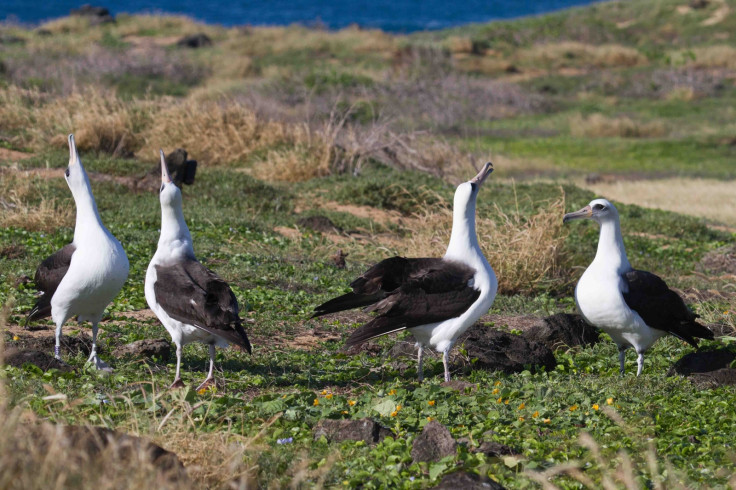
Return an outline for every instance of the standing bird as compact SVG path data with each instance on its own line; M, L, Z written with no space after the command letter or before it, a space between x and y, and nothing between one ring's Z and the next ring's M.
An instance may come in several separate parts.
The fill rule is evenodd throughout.
M236 297L226 282L201 264L195 257L191 236L183 216L181 191L172 181L167 168L163 151L160 151L162 182L160 190L160 198L162 217L160 237L157 250L148 267L145 282L145 294L147 302L171 336L176 346L177 361L175 379L170 388L184 387L180 374L182 346L195 341L208 344L210 361L208 375L197 391L214 384L215 347L226 347L231 343L251 354L251 345L238 315L239 309Z
M619 215L614 205L604 199L595 199L587 206L577 212L566 214L563 219L564 223L578 219L592 219L601 226L597 252L594 260L581 277L575 289L575 297L578 308L587 322L609 334L619 348L620 374L624 374L625 350L632 346L637 354L637 376L642 373L644 354L659 338L669 333L697 348L696 338L713 339L714 335L710 330L696 321L697 315L690 311L678 294L671 290L662 279L652 273L633 269L628 261L621 233Z
M88 362L93 362L96 368L109 370L108 365L98 358L96 348L98 325L105 308L119 292L128 276L129 262L120 242L102 224L92 192L89 180L78 154L73 135L68 136L70 155L69 164L65 172L65 178L74 198L76 206L76 221L73 241L43 261L35 273L35 284L42 294L26 318L30 321L51 316L56 325L55 340L55 357L60 360L60 340L62 327L69 318L77 316L79 322L88 321L92 323L93 335L92 349Z
M450 380L448 361L449 352L459 336L489 310L495 298L498 285L495 273L482 253L476 234L476 200L480 187L493 170L493 166L489 161L473 179L458 186L454 196L452 233L447 250L443 258L415 258L393 257L379 262L350 284L353 291L329 301L315 308L313 317L365 306L365 311L378 313L373 319L353 332L345 344L349 347L388 333L409 329L417 340L419 381L423 380L423 351L426 346L432 346L443 355L445 382Z

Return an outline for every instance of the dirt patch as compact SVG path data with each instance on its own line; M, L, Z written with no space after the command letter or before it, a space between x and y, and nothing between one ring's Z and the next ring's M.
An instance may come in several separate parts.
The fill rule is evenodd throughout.
M68 372L73 371L72 367L48 354L37 350L29 350L9 349L5 354L4 361L7 365L19 368L26 364L35 365L45 372L51 369L56 369L62 372Z
M321 215L316 215L299 218L296 225L323 233L335 233L339 234L343 233L343 229L335 225L328 217Z
M724 0L722 0L718 3L721 3L721 6L707 19L700 23L703 26L712 26L720 23L729 15L730 11L729 7Z
M274 227L274 231L279 234L283 236L292 240L298 239L301 235L301 233L298 229L281 226L276 226L278 227Z
M351 214L360 218L369 219L382 224L403 224L403 216L398 211L378 209L373 207L339 203L335 201L324 201L316 199L310 202L311 208L316 209L321 208Z
M736 275L736 245L729 245L710 252L706 253L699 263L699 269L703 272L718 275Z
M15 162L29 158L34 156L34 154L22 152L1 147L0 148L0 161L7 162Z
M18 325L10 325L6 328L7 336L5 345L10 348L14 348L25 351L37 351L53 353L55 345L55 330L52 328L29 331ZM60 340L62 357L68 355L75 356L81 353L86 356L91 353L92 338L83 331L79 331L76 335L65 335L63 332ZM98 353L103 351L98 342Z
M128 35L123 37L124 41L130 44L135 48L146 48L154 46L161 47L165 47L172 46L178 42L181 36L170 36L156 37L148 36Z

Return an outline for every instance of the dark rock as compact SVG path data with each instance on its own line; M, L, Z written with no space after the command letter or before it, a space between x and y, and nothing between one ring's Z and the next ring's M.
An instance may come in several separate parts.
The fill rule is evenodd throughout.
M92 25L97 25L105 23L115 22L115 19L107 8L85 4L78 8L70 10L70 15L89 18Z
M478 385L475 383L468 382L460 380L453 380L441 383L441 386L463 393L467 393L477 391Z
M0 45L5 44L5 45L12 44L24 45L27 41L25 39L17 36L11 35L0 35Z
M431 488L441 490L504 490L505 488L499 483L471 472L459 471L444 476L437 486Z
M332 259L335 265L338 269L345 269L346 265L346 261L345 258L350 254L344 253L342 249L339 249L337 253L332 257Z
M511 64L507 66L504 71L507 73L512 74L516 74L521 73L521 70L516 66L512 64Z
M684 376L688 376L697 373L706 373L730 367L731 363L736 359L736 353L726 349L718 349L710 351L699 351L688 354L679 359L670 369L666 375L671 376L677 374Z
M193 48L197 48L209 46L213 44L210 38L206 34L202 33L188 35L183 37L177 41L177 45L182 47Z
M171 354L171 349L170 342L165 339L144 339L118 347L111 353L114 357L119 358L127 356L151 358L157 357L164 361L169 361Z
M519 454L507 445L496 442L488 441L483 441L481 445L476 448L471 449L472 452L482 453L489 457L499 457L507 455Z
M81 353L87 357L91 352L92 340L90 336L83 332L79 332L76 336L62 335L60 341L61 355L64 356L70 355L75 356ZM53 353L55 346L55 338L53 335L40 337L29 336L25 336L21 334L17 344L26 350L38 350L44 352ZM98 340L97 352L102 353L103 349Z
M347 440L358 441L364 441L367 443L376 443L381 441L385 437L392 434L390 430L382 426L370 418L365 418L357 420L346 420L324 419L319 421L317 425L313 428L313 434L315 441L323 436L330 442L338 442Z
M437 421L430 421L425 425L421 434L415 438L412 446L411 453L414 462L435 462L447 456L455 454L457 445L448 429Z
M539 324L532 327L524 332L524 336L530 340L542 343L553 350L565 346L570 347L592 345L599 341L600 331L594 327L588 325L580 315L559 313L546 318Z
M550 372L556 365L556 360L551 350L543 344L530 340L523 336L495 330L477 323L457 339L457 345L467 351L467 359L460 358L460 367L466 369L483 369L495 371L501 371L508 374L519 372L528 369L534 371L543 367Z
M736 369L732 368L723 368L718 370L702 373L694 373L689 378L692 383L697 386L706 389L714 388L722 386L732 386L736 385Z
M689 5L692 9L701 9L705 8L710 4L710 0L690 0Z
M26 364L31 364L37 366L44 372L52 369L56 369L62 372L68 372L73 371L72 367L50 355L40 351L34 350L26 350L10 349L5 353L4 360L5 364L15 367L21 367Z
M416 358L417 350L414 342L402 341L400 340L395 342L387 352L386 357L394 359L407 358ZM425 354L426 354L428 349L425 349Z
M321 215L314 215L312 216L302 217L297 220L298 225L309 229L323 233L341 233L344 231L335 225L328 217ZM338 252L346 258L347 254L342 254L341 250Z

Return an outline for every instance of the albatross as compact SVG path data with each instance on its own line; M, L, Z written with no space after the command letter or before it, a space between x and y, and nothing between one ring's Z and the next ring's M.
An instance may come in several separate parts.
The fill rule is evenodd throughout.
M608 333L619 348L620 374L624 374L626 348L633 347L637 354L637 376L642 373L645 352L661 337L669 333L697 348L697 338L714 339L713 332L696 321L697 315L690 311L679 295L668 287L664 280L649 272L633 269L628 260L621 233L619 216L615 206L605 199L595 199L582 209L564 216L563 222L581 219L591 219L601 225L597 252L593 261L581 277L575 289L575 297L578 308L586 321Z
M43 261L36 270L35 285L42 293L27 317L26 322L51 316L56 326L55 337L55 358L60 359L60 340L63 326L70 317L77 316L79 322L88 321L92 324L92 349L88 360L98 369L109 370L109 366L99 358L96 349L98 326L105 308L119 292L128 276L129 262L121 244L101 222L89 180L78 154L73 134L69 134L68 139L70 154L69 164L65 172L65 178L73 196L76 206L76 221L73 241Z
M160 237L157 249L148 267L145 282L145 296L148 304L167 330L176 346L177 361L175 379L170 388L184 387L180 374L182 346L197 340L209 346L209 375L195 391L199 391L214 383L213 375L215 356L215 347L226 347L231 344L251 354L251 345L239 317L239 307L236 297L226 282L201 264L195 257L191 236L183 216L181 191L172 180L167 168L163 151L160 151L161 177L160 200L162 216Z
M442 353L445 382L450 380L448 361L449 352L460 335L490 309L496 295L498 283L494 271L484 256L478 242L476 231L476 199L480 188L494 168L489 161L473 179L458 186L454 195L452 232L448 248L443 258L407 258L398 256L386 259L373 266L349 285L353 291L316 306L312 318L358 307L366 307L364 311L378 313L374 318L354 331L347 341L347 347L357 345L377 336L408 329L416 339L419 381L423 380L423 355L425 347L430 346Z

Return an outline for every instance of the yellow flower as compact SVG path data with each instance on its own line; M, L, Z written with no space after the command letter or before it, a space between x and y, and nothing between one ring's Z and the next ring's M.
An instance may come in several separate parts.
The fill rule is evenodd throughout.
M207 387L204 387L199 390L196 392L200 395L202 395L206 393L207 389Z
M500 397L497 399L497 403L501 403L503 402L503 398L501 397Z
M328 394L327 393L327 392L326 390L322 390L321 394L324 395Z
M350 413L346 410L341 411L342 414L346 414Z
M354 400L349 400L348 403L349 406L353 406L356 405L357 402Z
M543 422L546 424L548 424L552 421L548 418L544 418L546 419L543 419Z
M393 390L390 390L388 394L390 395L394 395L396 394L396 390L395 389L391 389Z
M500 386L502 384L501 381L496 381L494 384L494 386Z
M573 412L577 410L578 410L578 406L576 405L574 405L569 408L569 411Z
M434 420L433 417L429 416L427 417L427 421L431 421Z
M506 399L504 402L505 405L508 405L510 401L509 399Z
M593 410L599 411L597 410L599 410L599 406L597 403L592 405Z
M428 404L431 406L435 406L435 402L436 404L435 400L432 400L428 401Z
M283 396L282 394L282 399L283 399L287 398L287 396L285 393Z
M318 399L316 397L313 402L313 406L318 406L320 404Z
M397 405L395 410L398 412L399 411L403 408L402 407L401 405Z
M607 398L606 403L609 405L613 405L613 398Z
M523 422L525 419L523 416L520 416L518 419L518 420Z
M14 335L12 339L15 341L18 341L19 339L20 338L16 335Z
M398 415L398 411L395 411L390 414L392 418L393 417L396 417Z
M729 311L723 311L725 312L722 314L727 315L729 314Z
M494 394L494 395L499 393L501 391L497 388L495 388L492 390L492 394Z
M519 405L518 409L521 410L525 408L525 403L523 402Z
M539 413L540 412L536 411L532 414L532 418L536 418L535 419L539 417Z
M326 399L331 399L333 398L333 394L330 393L326 395Z

